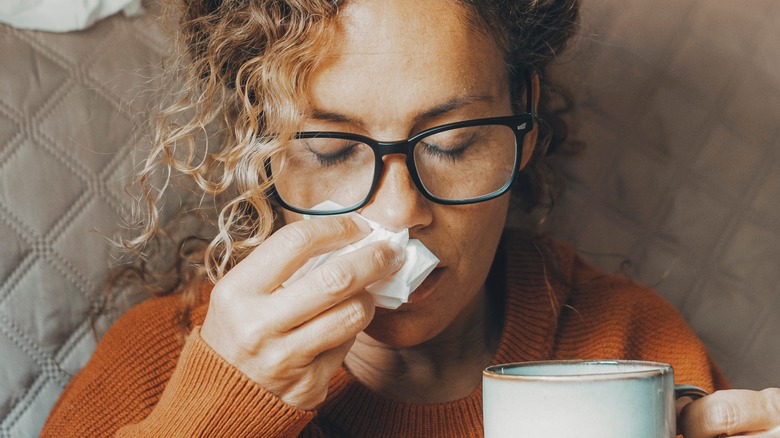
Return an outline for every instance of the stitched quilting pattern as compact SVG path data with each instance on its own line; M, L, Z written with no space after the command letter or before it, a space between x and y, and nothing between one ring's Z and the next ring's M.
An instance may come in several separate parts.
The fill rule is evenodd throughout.
M0 50L4 59L0 74L0 234L3 243L0 252L0 411L0 436L29 437L37 435L49 410L69 378L85 363L96 344L89 313L97 304L105 284L109 255L102 233L111 235L127 200L122 190L131 169L131 150L144 139L144 122L155 77L159 70L166 42L156 24L155 8L149 14L132 20L117 15L86 31L60 35L18 30L0 25ZM97 322L99 328L106 325L113 315Z
M676 306L702 339L735 386L757 388L780 385L776 364L780 357L780 338L767 334L780 332L780 35L780 3L770 0L740 2L718 1L642 1L585 3L582 35L575 44L579 54L565 56L558 70L570 86L577 106L573 135L587 143L587 149L566 165L568 190L552 222L556 233L572 240L577 248L603 269L623 272L657 290Z

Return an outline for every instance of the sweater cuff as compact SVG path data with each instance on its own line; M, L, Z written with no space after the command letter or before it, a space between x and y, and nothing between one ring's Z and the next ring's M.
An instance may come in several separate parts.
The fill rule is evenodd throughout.
M236 436L295 437L314 417L316 412L300 410L286 403L249 378L218 355L200 336L200 327L195 327L186 341L177 366L157 405L149 416L137 426L132 435L149 433L153 436Z

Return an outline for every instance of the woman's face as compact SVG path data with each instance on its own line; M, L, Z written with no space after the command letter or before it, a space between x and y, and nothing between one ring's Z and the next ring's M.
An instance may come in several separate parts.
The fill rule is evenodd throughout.
M358 1L347 3L339 15L340 30L334 45L311 79L309 101L302 130L351 132L386 141L404 139L424 129L451 122L511 114L508 79L500 50L490 38L475 30L465 18L465 10L452 0L430 0ZM361 214L391 230L409 229L411 238L420 239L441 261L434 273L411 295L410 302L393 311L379 310L366 332L379 341L398 346L418 345L442 333L456 321L468 321L483 315L483 285L492 262L507 214L508 194L484 203L456 206L438 205L424 198L414 186L402 155L385 156L385 170L377 193ZM286 221L301 220L299 215L285 212Z

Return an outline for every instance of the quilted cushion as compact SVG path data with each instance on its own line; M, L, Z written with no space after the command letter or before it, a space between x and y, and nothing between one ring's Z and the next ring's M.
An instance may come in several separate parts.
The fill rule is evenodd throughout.
M105 284L109 255L103 234L112 234L118 220L118 213L128 200L123 187L132 169L131 150L143 143L151 93L167 43L159 29L153 12L135 20L119 16L100 22L88 31L60 35L18 30L4 25L0 26L0 51L4 60L0 69L0 271L0 437L35 437L52 405L69 378L85 363L96 343L89 312L97 303ZM105 327L116 315L95 322L97 331ZM129 298L121 307L128 307L135 299Z
M582 33L570 55L561 60L560 69L578 104L573 134L587 143L587 149L567 166L568 191L552 227L605 270L622 271L657 290L680 310L735 386L753 388L780 386L780 336L780 217L780 27L780 2L769 0L746 1L610 0L586 3Z
M607 271L620 271L656 288L682 312L736 386L755 388L780 385L776 364L780 361L780 157L780 69L780 3L773 0L730 1L726 0L601 0L584 4L582 35L556 70L572 90L578 107L572 133L589 147L564 167L569 188L550 221L552 232L573 242L589 258ZM113 17L86 31L57 35L0 27L0 224L0 437L34 437L68 378L84 364L96 343L88 312L98 304L110 259L101 233L111 234L126 198L121 189L132 170L132 149L146 143L148 112L166 41L156 26L157 9L152 4L150 13L140 18ZM100 332L116 315L96 321ZM124 309L138 297L124 297Z

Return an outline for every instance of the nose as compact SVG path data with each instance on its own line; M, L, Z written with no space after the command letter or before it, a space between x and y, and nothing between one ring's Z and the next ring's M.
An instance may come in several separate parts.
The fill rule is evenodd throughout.
M377 190L370 202L362 209L361 214L390 230L397 231L407 228L411 231L416 228L423 228L432 222L431 202L426 199L417 189L406 165L405 156L395 154L383 156L384 170Z

